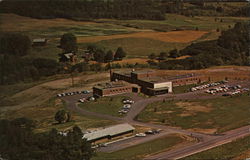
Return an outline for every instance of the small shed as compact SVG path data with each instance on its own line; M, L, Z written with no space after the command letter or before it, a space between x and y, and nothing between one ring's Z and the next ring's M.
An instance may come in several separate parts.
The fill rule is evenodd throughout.
M32 46L45 46L46 45L48 40L44 38L41 38L37 39L33 39L32 44Z

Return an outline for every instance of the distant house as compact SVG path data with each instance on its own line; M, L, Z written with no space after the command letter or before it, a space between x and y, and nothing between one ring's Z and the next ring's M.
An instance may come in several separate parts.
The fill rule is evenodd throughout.
M62 62L70 62L75 63L77 61L77 57L75 53L63 53L59 55L61 56L60 57L59 61Z
M91 53L87 50L86 49L83 53L82 59L83 58L86 60L84 61L89 61L89 60L93 59L93 54Z
M46 45L48 40L44 38L39 38L41 39L33 39L32 44L32 46L45 46Z

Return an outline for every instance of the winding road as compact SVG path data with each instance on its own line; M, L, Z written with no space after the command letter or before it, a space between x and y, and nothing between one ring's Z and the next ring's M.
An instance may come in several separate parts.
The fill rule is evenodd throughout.
M66 103L67 110L68 109L84 115L88 115L100 118L107 119L121 123L128 123L132 125L142 126L151 128L160 129L164 130L160 134L152 135L142 138L136 137L132 139L129 139L110 144L106 147L101 148L99 151L106 152L112 152L143 143L165 136L169 134L177 133L186 135L191 136L197 139L199 141L196 143L190 143L185 146L178 147L172 150L156 154L145 158L147 160L166 160L179 159L193 154L213 148L230 142L237 139L250 135L250 125L246 126L233 130L224 133L219 135L210 134L206 134L184 130L179 128L162 125L147 123L139 122L135 120L136 116L142 111L144 110L147 105L157 101L162 101L165 99L205 99L214 98L215 96L200 94L204 91L199 91L195 92L191 92L179 94L167 94L167 95L150 98L144 98L140 97L135 94L127 94L127 96L130 96L135 102L133 106L126 116L121 118L94 112L91 112L77 106L77 101L84 96L79 95L64 97L62 98ZM85 97L91 96L91 94L86 94ZM243 87L246 84L242 83Z

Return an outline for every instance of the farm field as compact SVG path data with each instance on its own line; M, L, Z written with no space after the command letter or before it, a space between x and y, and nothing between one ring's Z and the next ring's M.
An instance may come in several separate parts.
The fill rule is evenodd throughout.
M189 17L173 14L166 14L167 19L163 21L139 20L117 20L105 19L95 20L91 22L67 20L68 19L50 19L46 20L42 19L37 19L20 16L13 14L0 14L1 20L0 31L19 32L28 35L31 39L36 38L45 38L49 39L48 46L42 47L32 48L30 57L44 57L58 60L58 54L61 53L61 49L57 48L61 35L68 32L75 34L77 37L79 45L79 55L81 50L86 48L87 45L93 43L114 51L121 46L127 52L128 58L140 57L144 57L152 53L158 54L163 51L167 52L175 48L179 50L187 46L193 42L217 39L221 32L216 32L216 29L225 30L233 26L236 22L249 20L249 18L236 17ZM181 31L172 31L177 29Z
M111 23L125 26L137 28L142 29L149 29L159 31L170 31L178 29L187 30L195 30L197 26L199 30L206 30L204 31L211 30L215 30L219 28L223 30L228 29L229 24L231 27L235 23L239 21L246 21L250 19L246 17L213 17L203 16L187 17L182 15L172 14L166 14L166 20L162 21L141 20L111 20L107 19L101 20L96 20L96 22ZM217 20L214 19L217 18Z
M80 36L96 36L129 33L137 31L141 31L134 28L130 28L112 24L106 24L91 22L80 21L76 21L65 19L59 19L61 18L53 19L37 19L26 17L21 16L13 14L0 14L1 20L1 25L0 27L1 31L16 32L21 32L27 34L32 38L42 37L47 38L53 39L61 37L61 35L67 32L69 32L74 33L77 37Z
M230 98L226 98L222 97L218 98L201 100L188 100L178 101L172 100L164 102L156 102L151 104L147 106L145 110L138 115L137 120L141 121L162 124L173 126L180 127L184 129L188 129L199 132L212 133L218 132L220 133L246 125L250 121L248 112L246 112L250 106L250 102L249 95L245 93L243 95Z
M127 34L123 34L108 36L104 36L86 37L82 37L78 38L78 42L81 43L97 42L103 40L117 39L126 38L147 38L164 42L181 43L188 43L193 41L199 38L203 35L207 33L208 32L202 31L198 31L187 30L183 31L179 31L163 32L147 31L149 32L142 32Z
M123 105L122 100L125 98L129 98L125 96L114 96L112 97L104 97L100 98L95 101L91 102L86 102L78 105L82 108L90 111L99 113L106 114L114 116L123 116L119 114L118 111L122 109Z
M192 160L209 159L228 159L237 160L241 160L249 158L250 154L249 150L250 144L250 136L243 138L235 141L228 144L223 145L206 151L184 158L180 159L183 160Z
M188 141L179 135L171 135L161 138L148 142L138 145L128 148L118 151L110 153L101 153L103 152L97 153L96 157L93 157L93 160L108 160L112 159L131 160L139 160L148 155L161 152L170 149L176 145L179 144L187 142Z

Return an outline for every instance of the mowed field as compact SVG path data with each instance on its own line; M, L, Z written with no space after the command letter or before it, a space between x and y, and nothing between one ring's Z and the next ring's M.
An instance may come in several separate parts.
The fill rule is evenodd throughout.
M195 40L199 38L203 35L209 32L204 31L200 31L184 30L186 31L181 31L163 32L154 32L156 31L143 32L127 34L114 35L110 36L104 36L86 37L82 37L78 38L78 42L80 43L93 42L97 42L103 40L117 39L124 38L147 38L161 41L166 42L171 42L176 43L174 42L183 43L187 43Z
M244 126L248 124L250 120L248 111L250 104L250 100L249 95L245 93L244 95L226 98L222 97L218 98L201 100L192 100L174 101L156 102L147 106L147 108L139 115L137 119L144 122L147 122L163 124L171 126L180 127L184 129L189 129L193 131L213 134L213 133L217 132L221 133L226 131Z

